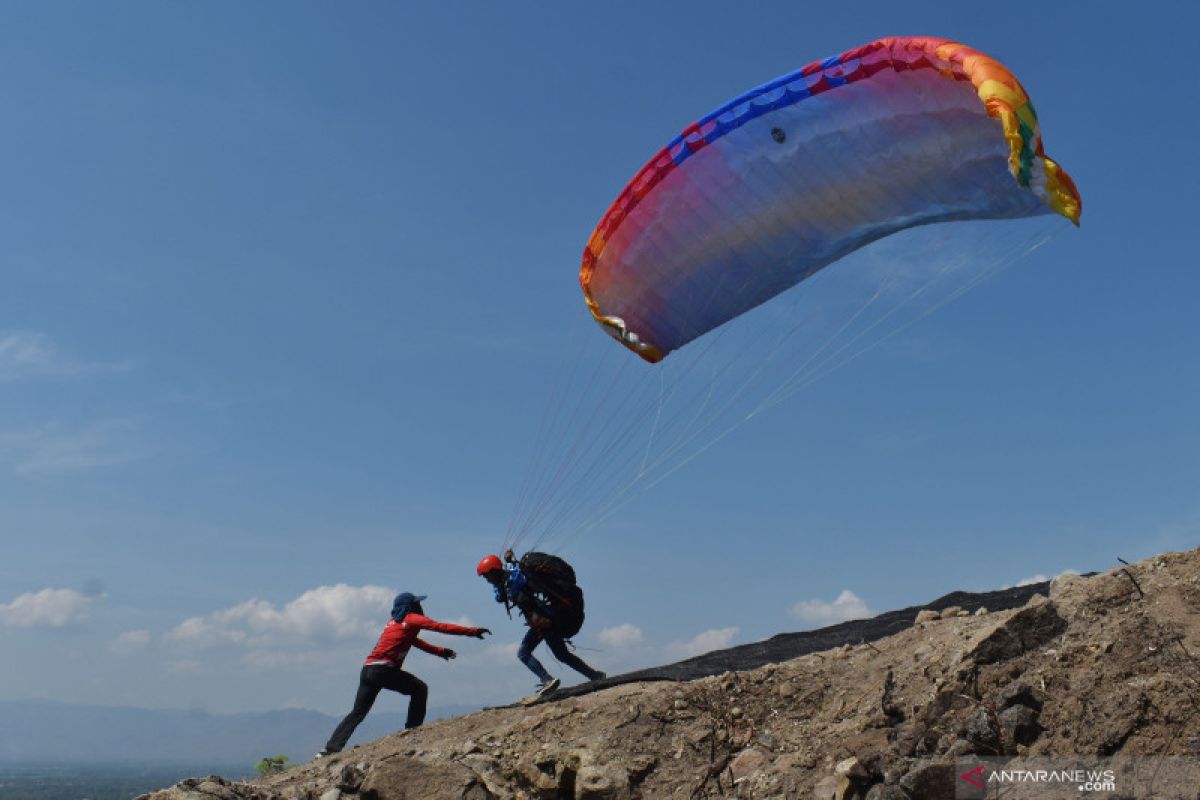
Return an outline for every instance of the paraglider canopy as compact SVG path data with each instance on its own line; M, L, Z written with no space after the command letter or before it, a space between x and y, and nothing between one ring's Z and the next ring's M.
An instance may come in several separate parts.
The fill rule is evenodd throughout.
M930 36L881 39L809 65L741 95L690 125L648 161L603 216L584 250L580 279L588 309L604 329L648 362L657 362L672 351L793 286L851 252L887 235L919 225L960 220L1009 219L1056 213L1078 224L1082 201L1071 178L1044 153L1037 115L1021 84L1001 63L964 45Z

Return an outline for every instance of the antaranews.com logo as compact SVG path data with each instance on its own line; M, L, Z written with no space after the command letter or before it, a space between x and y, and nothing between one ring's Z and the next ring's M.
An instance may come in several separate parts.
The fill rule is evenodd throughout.
M968 757L956 761L954 797L958 800L981 800L995 798L1034 798L1041 800L1060 798L1152 798L1156 800L1195 799L1200 785L1200 759L1178 757L1164 758L1083 757L1067 758L990 758Z

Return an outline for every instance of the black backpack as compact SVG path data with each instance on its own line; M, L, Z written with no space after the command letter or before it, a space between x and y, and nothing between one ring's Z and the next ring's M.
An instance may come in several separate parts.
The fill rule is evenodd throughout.
M574 569L562 558L549 554L532 551L521 556L519 564L522 573L526 578L530 590L543 596L549 604L554 632L565 639L578 634L584 622L584 598L582 590L577 584Z

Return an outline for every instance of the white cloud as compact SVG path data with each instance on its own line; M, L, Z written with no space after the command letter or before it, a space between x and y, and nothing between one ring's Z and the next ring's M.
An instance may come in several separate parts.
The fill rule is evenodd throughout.
M850 590L843 590L833 602L828 602L818 599L807 600L798 602L789 609L790 614L813 627L822 627L854 619L862 619L874 615L864 601Z
M194 617L186 620L167 633L164 638L169 640L190 641L194 641L206 638L209 628L205 623L204 619L200 617Z
M678 642L668 645L667 650L673 657L684 658L730 647L739 629L735 626L726 628L706 630L687 642Z
M73 377L127 370L131 366L125 362L102 363L85 363L63 352L47 334L28 331L16 331L0 335L0 380L12 380L30 377Z
M45 627L60 628L86 619L92 604L97 598L72 589L59 589L47 588L35 593L24 593L8 604L0 604L0 623L15 627Z
M339 584L311 589L280 608L267 601L252 599L202 617L189 618L165 634L165 640L196 646L235 645L253 648L266 648L284 644L301 644L368 636L382 627L394 594L392 590L378 586L352 586Z
M107 420L90 424L76 430L65 430L57 425L47 425L22 431L0 434L0 463L6 463L19 475L26 477L52 477L100 467L120 465L146 457L148 453L138 442L137 425L129 420Z
M41 374L54 371L54 365L61 359L51 340L43 334L28 332L13 332L0 337L0 377L9 379L34 374Z
M599 640L607 646L618 649L626 648L640 643L644 637L643 631L638 627L630 623L625 623L601 630L598 635Z

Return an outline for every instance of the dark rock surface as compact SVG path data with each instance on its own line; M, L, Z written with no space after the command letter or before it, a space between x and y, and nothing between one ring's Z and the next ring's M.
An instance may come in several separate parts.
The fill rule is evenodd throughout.
M715 651L674 663L627 673L557 691L551 699L578 696L609 687L628 683L659 680L676 681L693 680L732 671L744 671L849 644L854 645L876 641L912 627L919 612L926 610L939 612L946 608L957 607L972 613L981 608L994 612L1023 606L1037 594L1045 595L1049 589L1049 581L1005 589L978 593L955 591L926 604L884 613L868 619L849 621L817 630L779 634L766 640Z

